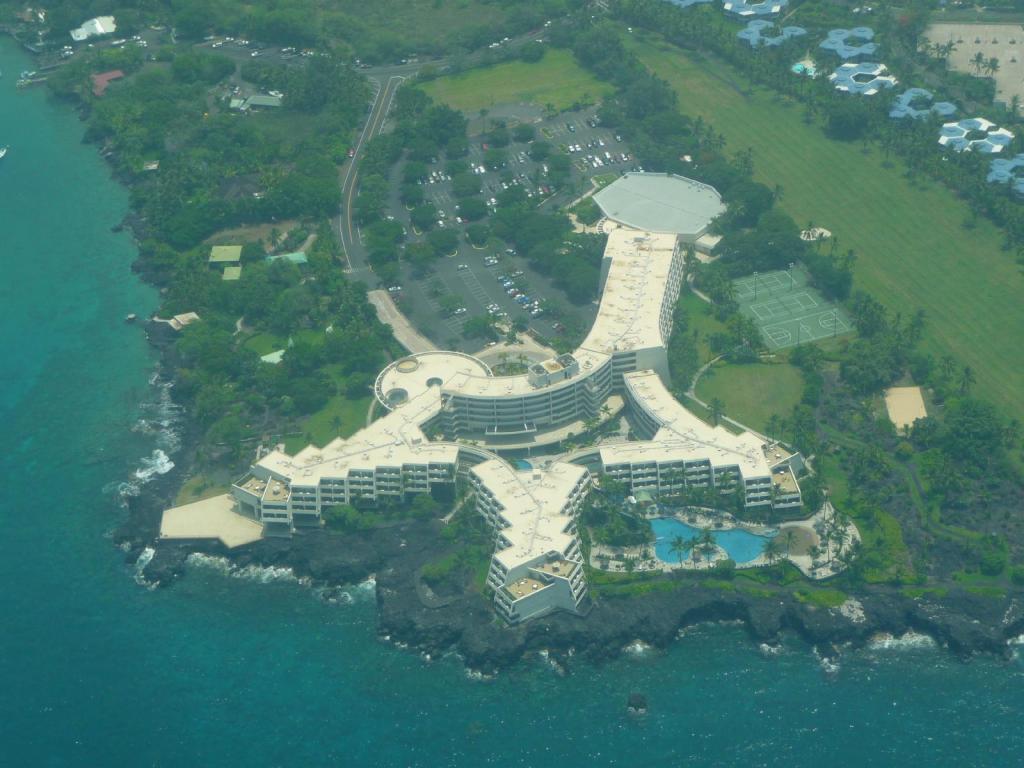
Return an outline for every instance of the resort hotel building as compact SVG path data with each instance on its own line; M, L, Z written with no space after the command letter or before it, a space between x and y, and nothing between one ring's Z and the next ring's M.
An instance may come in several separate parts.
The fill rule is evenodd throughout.
M686 246L694 246L725 208L714 189L692 180L657 174L627 174L594 197L611 222L602 266L600 307L590 332L577 350L532 365L524 375L496 376L482 360L459 352L435 351L411 355L387 365L374 384L382 416L355 435L290 455L279 449L263 454L231 490L239 511L263 524L265 533L289 534L296 527L320 524L323 511L335 505L368 503L420 493L466 478L477 510L493 528L496 544L487 579L498 613L513 624L559 609L579 613L587 607L587 590L576 519L596 471L623 482L632 490L671 491L687 486L731 488L747 508L800 506L801 494L787 456L776 454L766 438L710 426L693 415L671 396L667 352L675 305L684 275ZM559 456L562 443L595 423L625 414L632 427L631 439L620 438L533 465L509 460L527 453Z

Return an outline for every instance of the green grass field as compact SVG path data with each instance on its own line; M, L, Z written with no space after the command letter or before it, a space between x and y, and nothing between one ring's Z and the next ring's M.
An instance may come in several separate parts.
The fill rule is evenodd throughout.
M498 27L507 19L508 11L504 4L485 2L478 0L371 0L334 0L325 4L331 11L337 10L345 14L345 22L358 22L359 28L379 32L384 31L391 37L410 42L417 47L424 45L447 48L469 30L483 26ZM345 38L347 29L340 29L339 34ZM395 53L405 51L404 46Z
M367 412L372 398L369 396L352 400L339 395L332 397L324 408L308 417L302 425L302 434L289 437L286 441L286 448L290 454L301 449L310 442L321 447L338 436L347 437L365 427Z
M422 84L423 89L436 101L443 102L472 116L480 110L501 104L529 102L542 107L550 106L557 110L566 109L577 101L596 102L612 90L608 84L600 82L577 64L569 52L561 49L549 49L538 63L511 62L439 79Z
M774 414L783 417L788 416L801 397L803 383L799 370L788 364L782 363L720 364L712 367L698 382L696 395L707 403L717 396L725 405L724 414L763 433L769 418Z
M971 365L977 376L976 391L1019 419L1024 415L1024 343L1024 279L1012 255L1001 250L1003 239L997 227L982 219L970 232L961 226L970 213L966 205L945 188L926 179L915 187L904 177L901 167L885 168L880 150L862 151L861 146L828 140L817 125L805 125L800 104L788 103L765 89L741 93L742 77L723 64L695 60L657 38L632 36L623 38L645 64L677 90L681 110L691 116L701 115L723 134L732 153L752 147L756 178L771 187L779 183L783 189L781 207L803 227L810 220L839 236L839 248L856 250L855 282L905 317L921 307L927 314L926 348L937 355L951 354L960 364Z

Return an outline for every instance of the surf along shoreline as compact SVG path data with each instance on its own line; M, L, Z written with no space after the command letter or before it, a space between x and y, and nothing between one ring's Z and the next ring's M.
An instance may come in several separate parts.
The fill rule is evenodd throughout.
M592 662L616 658L638 642L661 649L674 642L687 627L707 622L742 622L753 642L774 647L788 634L798 636L828 659L845 649L866 647L882 636L926 635L961 658L979 652L1009 657L1013 641L1024 633L1024 601L1018 593L997 601L954 588L940 598L909 597L894 587L870 587L838 606L826 608L799 599L787 589L746 591L710 579L678 577L641 594L605 595L596 590L593 606L586 616L554 614L515 627L496 623L490 602L475 590L439 598L421 580L422 567L447 549L440 521L404 521L388 527L339 535L326 530L298 532L292 539L265 539L232 551L213 541L158 541L160 518L196 464L195 448L201 429L175 393L173 333L167 325L149 321L144 330L158 355L153 387L165 386L180 411L174 427L178 434L177 447L167 452L174 467L141 480L123 499L128 513L112 538L143 583L167 587L187 572L190 555L198 553L225 558L232 568L288 568L301 582L319 586L324 599L333 600L338 589L375 579L379 636L435 657L454 650L469 668L490 674L514 665L531 653L545 651L564 669L575 656ZM137 245L146 236L145 223L130 209L116 229L129 228ZM140 279L158 288L163 286L138 258L131 266ZM118 173L105 153L113 178L129 189L131 180ZM83 121L88 115L88 106L80 102L75 109Z

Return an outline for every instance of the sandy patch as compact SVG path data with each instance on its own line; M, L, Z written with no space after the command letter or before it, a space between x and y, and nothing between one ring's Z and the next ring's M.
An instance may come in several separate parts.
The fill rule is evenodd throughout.
M1000 69L993 75L996 85L996 98L1009 105L1015 95L1024 103L1024 30L1020 24L937 23L928 27L924 35L934 44L955 43L955 49L949 57L949 65L954 70L976 75L986 75L983 68L980 73L971 61L979 52L986 61L992 58L998 59ZM946 95L936 93L936 98L940 100ZM972 117L975 115L960 115L960 117Z
M927 414L920 387L919 386L890 388L885 394L885 401L890 421L899 429L910 427L917 419L926 418Z

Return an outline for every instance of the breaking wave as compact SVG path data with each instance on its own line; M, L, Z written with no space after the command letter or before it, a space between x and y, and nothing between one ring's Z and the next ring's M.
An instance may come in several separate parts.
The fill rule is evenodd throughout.
M936 641L929 635L909 631L899 637L888 633L880 633L871 638L868 647L874 650L903 650L927 648L931 648L937 645Z

